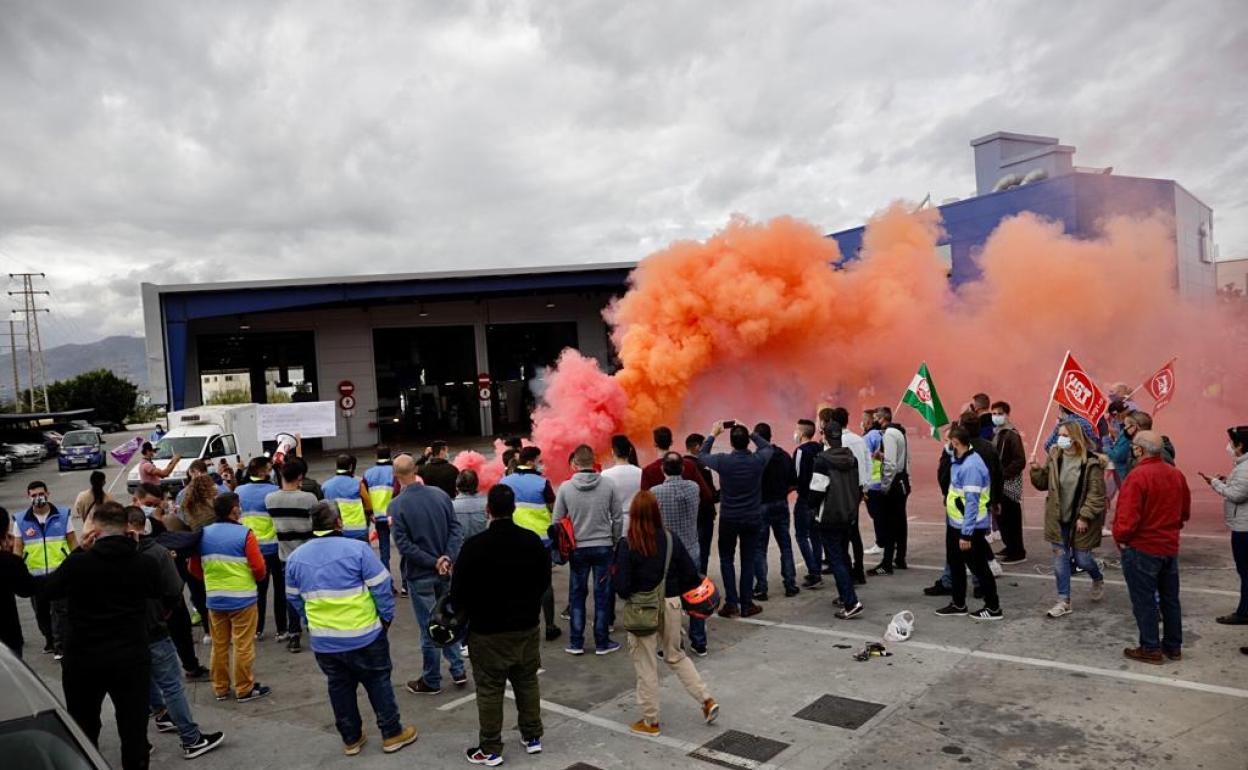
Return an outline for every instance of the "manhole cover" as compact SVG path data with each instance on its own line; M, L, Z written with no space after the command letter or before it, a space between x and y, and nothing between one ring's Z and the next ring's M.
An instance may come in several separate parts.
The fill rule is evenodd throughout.
M692 752L689 756L724 767L739 768L741 763L735 763L717 755L724 755L757 762L768 762L791 744L734 730L728 730Z
M886 705L825 694L795 714L797 718L851 730L859 729L883 709Z
M565 768L565 770L601 770L600 768L583 762L579 762Z

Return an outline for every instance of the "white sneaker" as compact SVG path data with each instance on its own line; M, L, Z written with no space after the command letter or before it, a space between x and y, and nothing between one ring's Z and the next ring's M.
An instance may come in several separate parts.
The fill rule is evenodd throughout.
M999 541L1001 536L996 532L990 531L985 538L986 542L990 543L994 543Z
M997 559L991 559L989 562L990 573L995 577L1001 577L1003 574L1003 568Z
M879 555L883 553L884 549L877 544L868 548L863 551L864 555Z
M1045 615L1050 618L1059 618L1072 613L1070 602L1058 601Z

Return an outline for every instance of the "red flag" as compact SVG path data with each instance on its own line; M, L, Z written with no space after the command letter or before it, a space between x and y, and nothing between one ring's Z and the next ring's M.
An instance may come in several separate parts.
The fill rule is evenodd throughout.
M1072 412L1082 416L1095 426L1108 408L1108 398L1095 383L1093 379L1075 360L1068 351L1059 376L1051 399Z
M1174 360L1172 359L1146 381L1145 387L1155 401L1154 414L1170 403L1174 395L1176 382L1174 368Z

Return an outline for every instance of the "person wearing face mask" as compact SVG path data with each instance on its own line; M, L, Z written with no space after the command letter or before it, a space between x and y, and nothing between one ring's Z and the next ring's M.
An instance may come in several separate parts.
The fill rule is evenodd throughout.
M958 422L948 430L948 450L952 451L949 489L946 498L946 560L951 570L951 603L935 612L939 617L968 616L975 620L994 621L1004 618L998 598L995 579L989 566L990 548L986 540L989 523L989 496L991 481L988 467L972 446L972 435L966 423ZM969 614L966 602L966 571L968 567L979 580L985 603L981 609Z
M1163 446L1161 436L1153 431L1138 430L1131 442L1135 463L1120 491L1117 512L1113 526L1113 536L1122 554L1121 564L1139 633L1139 646L1124 649L1124 658L1156 665L1182 658L1182 616L1179 595L1179 561L1180 533L1191 514L1191 494L1183 474L1162 460ZM1164 632L1158 639L1158 618L1159 608Z
M1240 581L1240 598L1235 612L1216 618L1218 623L1226 625L1248 625L1248 424L1227 429L1229 439L1226 448L1233 461L1233 466L1230 476L1199 474L1204 481L1209 484L1213 491L1224 499L1224 512L1226 524L1231 531L1232 552Z
M1125 414L1122 420L1122 429L1111 448L1107 453L1120 477L1123 482L1134 467L1136 455L1134 454L1133 443L1134 436L1141 431L1152 431L1153 421L1150 415L1140 410L1135 410ZM1168 436L1162 435L1160 439L1162 447L1162 460L1173 467L1175 463L1176 452Z
M516 455L514 470L503 477L500 482L512 489L515 499L515 512L513 518L515 524L536 534L549 549L550 543L548 532L556 497L551 484L539 468L542 452L538 446L527 446L520 449ZM560 637L562 632L555 619L554 596L553 587L548 587L542 602L542 608L545 626L545 639L550 642Z
M1030 467L1031 484L1039 491L1047 492L1045 508L1045 538L1052 546L1054 573L1057 585L1058 601L1047 613L1048 618L1059 618L1071 613L1071 559L1092 578L1091 600L1100 602L1104 593L1104 577L1091 551L1100 545L1102 526L1105 518L1104 461L1100 455L1090 450L1078 424L1072 422L1060 426L1056 443L1043 466L1033 462Z
M50 600L42 589L48 580L77 546L75 535L67 512L63 512L50 502L47 485L42 481L33 481L28 484L27 495L32 505L14 521L15 546L20 546L18 553L22 556L30 573L34 577L37 589L32 599L37 625L45 640L44 653L54 655L55 660L61 660L64 655L65 631L67 622L65 602Z
M1059 405L1057 420L1049 436L1044 443L1044 448L1047 453L1056 444L1058 433L1058 428L1063 424L1073 421L1079 423L1084 435L1091 442L1099 444L1100 440L1099 435L1094 426L1085 418Z
M1023 536L1022 513L1023 473L1027 465L1025 450L1018 430L1010 421L1010 403L998 401L991 405L991 419L994 431L993 444L999 456L1003 481L1003 489L999 501L998 525L1004 549L997 554L1002 565L1022 563L1027 559Z

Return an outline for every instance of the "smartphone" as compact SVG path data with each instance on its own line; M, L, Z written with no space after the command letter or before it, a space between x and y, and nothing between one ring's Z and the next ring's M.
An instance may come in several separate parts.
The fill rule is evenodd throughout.
M737 424L735 420L723 420L722 425L723 429L728 430L732 429Z

